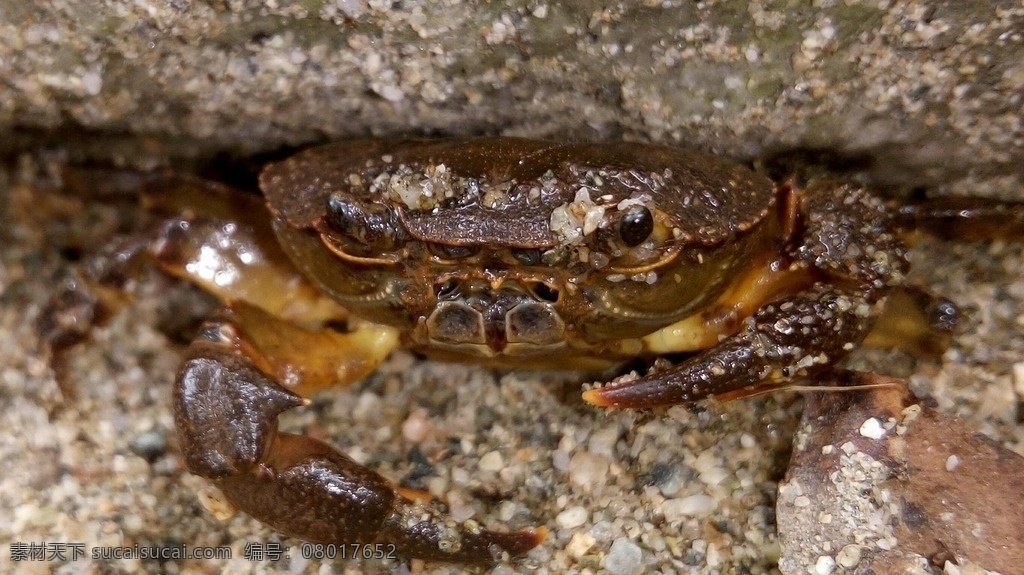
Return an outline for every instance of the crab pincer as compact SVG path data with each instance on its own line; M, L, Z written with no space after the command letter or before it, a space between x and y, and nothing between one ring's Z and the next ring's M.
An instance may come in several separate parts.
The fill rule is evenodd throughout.
M310 542L341 544L383 544L388 556L401 556L470 564L489 564L525 553L545 538L545 530L509 532L485 530L473 524L457 523L421 504L404 498L388 479L357 463L325 442L306 436L278 432L277 417L282 412L308 402L258 369L247 353L262 353L240 338L263 327L240 325L238 318L251 321L263 314L242 304L241 311L228 308L205 325L199 337L192 343L176 380L174 413L185 461L191 472L210 479L237 508L285 533ZM261 355L258 363L279 365L282 357Z

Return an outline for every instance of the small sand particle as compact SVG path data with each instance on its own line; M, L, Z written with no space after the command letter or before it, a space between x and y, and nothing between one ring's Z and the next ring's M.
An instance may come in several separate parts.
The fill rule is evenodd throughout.
M712 497L702 494L698 494L685 497L670 499L665 501L660 508L667 521L680 521L690 517L702 517L710 514L716 509L716 502Z
M405 439L414 443L421 443L425 438L430 428L430 423L425 410L419 409L415 409L409 415L402 424L402 434Z
M958 456L954 455L951 455L946 459L945 466L946 471L951 472L955 470L960 464L960 460Z
M860 427L859 431L862 436L877 440L881 438L886 434L886 430L882 426L877 418L868 418Z
M581 557L587 553L592 548L596 542L594 537L587 533L576 533L565 547L570 556L577 558Z
M814 571L815 575L830 575L835 570L836 562L832 557L825 555L819 556L815 564Z
M614 575L633 575L641 570L642 549L627 538L618 538L613 543L608 553L601 564L604 568Z
M574 455L571 459L569 473L571 482L580 486L589 486L598 483L604 483L607 479L607 475L610 467L610 463L608 459L600 455L589 452L582 452Z
M586 509L581 506L575 506L567 509L558 514L556 518L556 523L560 528L567 529L572 529L583 525L587 520L589 515Z
M501 454L497 451L491 451L482 456L479 462L479 468L484 471L492 471L497 472L504 468L504 462Z
M856 566L860 562L861 554L861 549L859 545L851 544L843 547L836 556L836 562L841 566L845 568L851 568Z

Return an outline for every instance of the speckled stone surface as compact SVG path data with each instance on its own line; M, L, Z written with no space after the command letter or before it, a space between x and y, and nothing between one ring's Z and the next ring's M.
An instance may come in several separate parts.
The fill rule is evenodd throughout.
M169 295L183 291L154 273L141 278L136 303L73 359L79 399L63 401L35 342L32 324L66 259L53 248L61 234L78 234L97 244L117 227L111 210L48 191L48 154L146 167L181 164L219 152L244 154L357 135L493 134L600 139L635 139L692 145L746 159L795 149L827 152L856 165L879 187L923 187L935 192L1024 198L1024 5L1018 2L977 3L902 1L576 3L571 9L545 3L182 1L27 2L0 0L0 149L9 160L0 175L0 405L4 438L0 446L0 571L19 573L209 573L460 572L456 567L417 563L364 564L302 559L299 547L244 516L218 521L198 501L205 482L183 471L169 411L169 386L182 349L156 328ZM284 427L324 437L388 477L443 495L453 513L491 525L547 525L552 533L524 562L495 567L493 573L776 573L781 551L775 523L776 487L785 470L802 403L795 393L651 414L595 412L577 399L583 376L495 371L434 363L398 353L368 382L317 397L311 407L286 419ZM950 350L938 361L915 361L896 353L867 352L853 364L909 377L914 390L1016 452L1024 452L1021 404L1024 397L1024 254L1019 244L960 245L925 239L912 253L915 279L963 306L967 315ZM11 544L32 542L162 546L229 546L231 560L9 562ZM283 542L290 559L252 562L241 557L246 543Z

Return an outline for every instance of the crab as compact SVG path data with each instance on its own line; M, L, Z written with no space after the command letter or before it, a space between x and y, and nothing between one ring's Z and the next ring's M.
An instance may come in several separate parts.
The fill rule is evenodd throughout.
M311 148L265 168L258 179L264 198L180 176L148 183L145 197L154 209L171 215L154 235L122 241L88 262L64 283L42 314L38 330L59 368L66 353L118 308L139 262L146 259L224 300L187 349L173 389L174 416L184 461L191 472L208 479L234 506L291 537L322 543L387 542L403 556L462 563L486 563L523 554L544 540L544 528L509 532L456 523L321 440L277 431L277 417L325 388L359 382L400 345L432 358L510 367L606 370L640 358L655 363L649 373L630 373L586 389L582 399L598 407L639 409L737 398L815 380L867 338L886 299L898 299L911 324L885 322L890 338L923 350L942 346L956 312L952 305L903 286L907 266L897 228L911 222L934 227L964 215L1007 220L1019 230L1021 212L952 203L894 211L863 188L823 176L777 181L731 160L692 150L633 143L567 144L512 138L347 141Z

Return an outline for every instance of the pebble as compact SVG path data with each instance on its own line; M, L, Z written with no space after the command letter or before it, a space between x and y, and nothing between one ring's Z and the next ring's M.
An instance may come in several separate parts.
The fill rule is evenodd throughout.
M752 435L748 433L742 433L740 436L740 444L742 448L749 449L757 446L757 442L756 438Z
M958 456L954 455L950 455L946 460L945 464L945 468L947 472L951 472L955 470L960 464L960 460Z
M814 571L815 575L829 575L836 569L836 562L831 556L823 555L818 557L814 567Z
M498 517L501 521L506 522L510 521L513 518L516 511L516 504L510 501L504 501L498 507Z
M606 481L610 466L610 462L607 458L597 454L589 452L581 452L574 455L570 461L569 470L570 481L575 484L581 486L588 486L598 483L602 483Z
M556 524L561 528L566 529L570 529L578 527L584 524L587 520L589 515L587 510L581 506L573 506L559 513L556 518Z
M653 484L657 486L661 493L666 497L673 497L680 492L687 483L682 477L677 467L667 464L656 464L652 467L651 474L651 480Z
M718 548L718 546L712 543L708 543L705 555L705 562L709 568L716 568L721 565L723 558L721 553Z
M501 454L497 451L490 451L481 457L479 464L479 468L484 471L492 471L497 472L504 468L505 465Z
M856 566L859 564L861 557L861 546L854 544L850 544L843 547L836 556L836 562L841 566L845 568L851 568Z
M612 544L602 563L602 567L607 570L613 575L632 575L641 571L642 549L627 538L622 537L615 540Z
M885 435L886 431L877 419L873 417L864 421L859 430L862 436L877 440Z
M571 557L579 558L583 556L593 547L596 542L594 537L587 533L578 532L574 534L572 538L566 546L566 551Z
M671 522L676 521L681 521L689 517L703 517L708 515L714 511L716 507L715 499L705 494L697 494L685 497L666 500L661 506L661 511L667 521Z
M594 538L597 541L603 542L610 541L615 532L615 531L611 523L607 521L598 521L589 529L588 534Z
M696 471L701 474L711 472L721 463L721 459L718 453L713 449L707 449L699 454L694 462L693 466Z
M457 522L462 522L469 519L475 515L475 510L471 503L465 500L460 496L453 496L454 492L449 492L448 502L450 517Z
M592 452L610 458L614 457L615 445L618 439L620 433L618 427L614 426L608 426L608 427L600 429L591 434L588 443L588 449Z
M718 485L728 477L730 473L721 467L712 467L703 471L699 475L700 480L707 485L712 486Z
M381 401L377 395L367 391L360 394L352 411L352 415L355 420L361 422L372 421L379 414L381 409L380 405Z
M152 430L141 434L132 441L129 446L132 452L151 463L165 453L167 445L167 440L165 434L157 430Z
M557 471L566 472L570 469L570 457L568 452L559 449L552 452L552 465Z
M425 439L430 428L430 423L425 410L419 409L413 409L402 424L402 434L405 439L414 443L420 443Z

